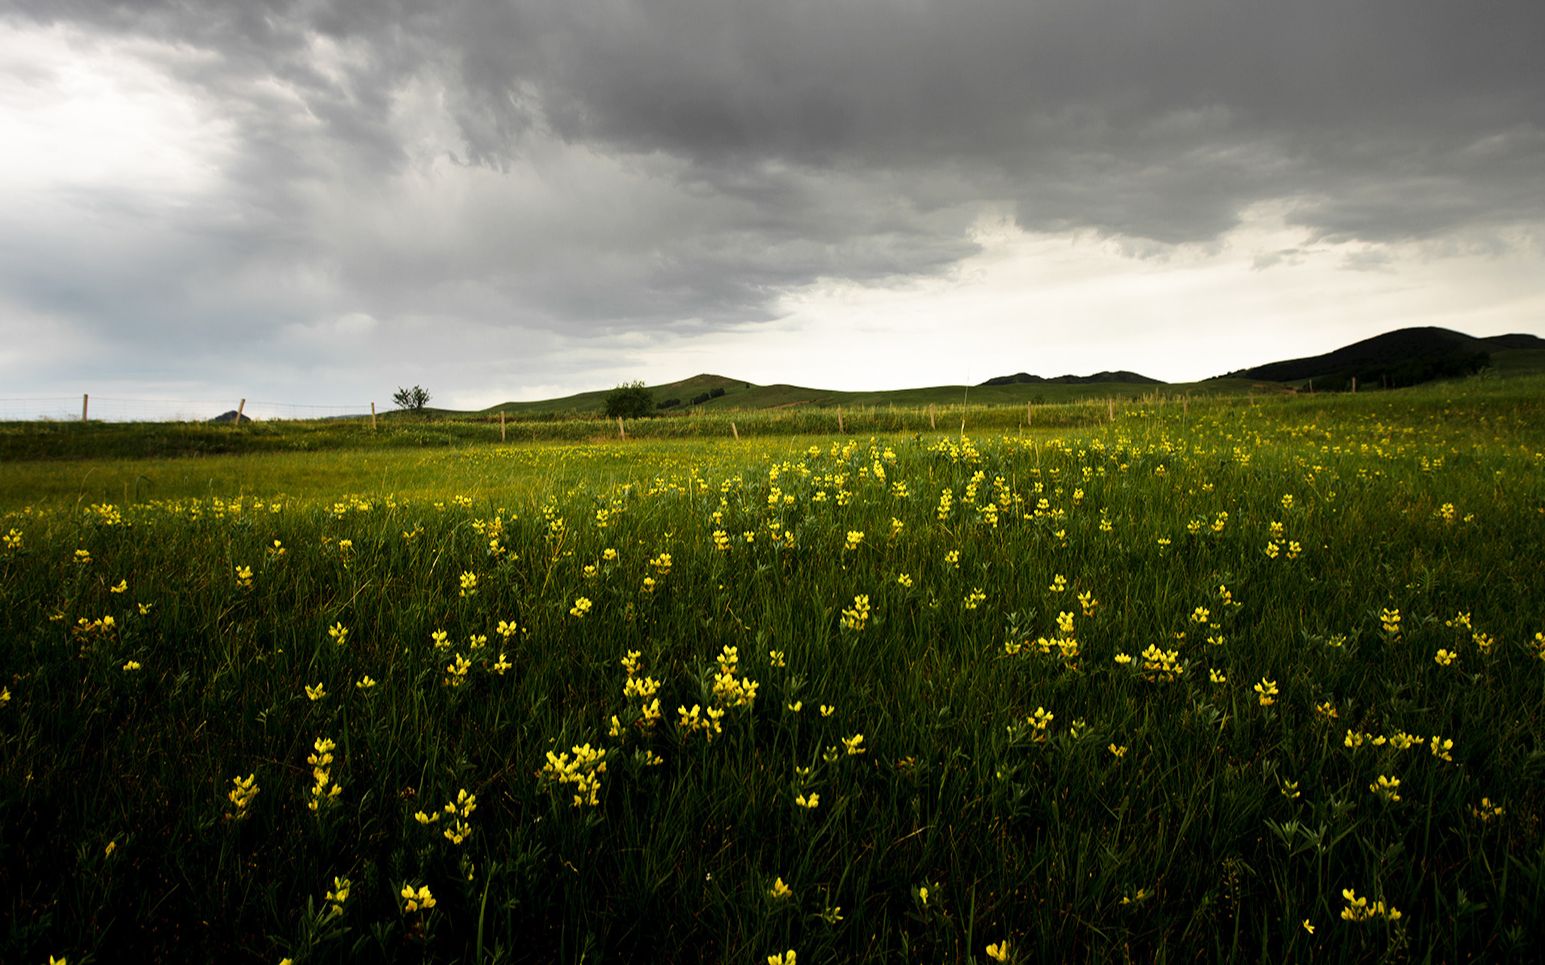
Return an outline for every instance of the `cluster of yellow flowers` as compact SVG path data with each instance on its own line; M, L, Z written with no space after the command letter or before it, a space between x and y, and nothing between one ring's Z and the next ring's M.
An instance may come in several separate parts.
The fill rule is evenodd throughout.
M461 653L453 654L452 662L446 665L444 669L445 676L442 681L442 685L453 688L459 687L466 682L471 666L471 661Z
M1402 799L1398 792L1401 782L1396 776L1380 774L1375 782L1369 784L1369 791L1389 803L1399 803Z
M662 715L658 692L662 682L652 677L641 674L640 650L629 650L619 662L627 674L623 689L624 699L636 699L639 703L636 713L631 714L633 726L646 733L651 732L661 719ZM622 722L614 715L612 719L611 737L620 737L622 733ZM657 757L651 756L651 762L657 761Z
M1151 643L1141 654L1143 675L1145 679L1151 682L1173 682L1185 672L1185 665L1180 661L1178 650L1163 650Z
M1353 922L1365 922L1382 918L1390 922L1398 921L1402 916L1402 912L1392 906L1388 906L1381 900L1371 902L1365 897L1356 896L1354 889L1348 888L1341 891L1346 904L1341 913L1341 919Z
M587 743L572 746L569 753L546 752L546 759L541 772L542 778L549 783L572 788L571 807L578 808L585 806L598 807L600 803L601 777L607 770L606 749L596 749Z
M399 894L404 900L403 910L406 915L421 911L427 911L435 907L437 903L428 885L422 885L416 889L410 884L405 884Z
M244 778L237 776L232 778L233 787L226 795L231 804L233 809L224 815L226 820L237 821L245 820L250 814L248 809L260 790L253 773Z
M1257 695L1260 706L1266 707L1274 704L1279 692L1277 683L1273 680L1264 677L1255 684L1253 689Z
M114 504L100 503L94 503L87 507L86 514L92 521L102 526L111 527L123 525L123 518L120 510Z
M1401 611L1397 608L1382 608L1380 614L1381 626L1384 633L1390 640L1399 640L1401 636Z
M867 625L870 613L870 603L868 595L863 594L854 596L853 606L842 611L840 624L843 628L857 632L863 631Z
M471 835L472 829L468 820L477 806L476 797L464 788L458 790L456 799L447 803L442 810L449 816L449 824L442 832L444 837L454 845L461 845L466 838Z
M738 677L738 648L726 644L717 659L718 669L713 686L713 694L722 707L750 707L754 702L759 686L758 681Z
M700 704L695 704L689 709L684 705L678 706L677 730L685 737L700 732L708 741L712 741L714 737L722 733L722 722L725 712L722 708L711 706L705 712Z
M307 806L313 812L319 812L321 808L336 801L342 790L341 785L331 780L331 767L334 761L335 741L324 737L318 737L314 743L313 753L308 755L307 762L312 768L313 784L308 795Z
M112 614L106 614L99 618L91 619L81 616L71 628L72 633L84 648L94 639L110 639L116 634L118 627L116 619Z
M347 901L353 884L349 878L335 876L333 880L333 888L325 893L324 902L329 906L324 914L328 921L340 917L344 912L344 905Z
M1030 727L1032 740L1044 743L1049 735L1051 725L1056 716L1041 706L1037 706L1033 714L1026 718L1026 724Z

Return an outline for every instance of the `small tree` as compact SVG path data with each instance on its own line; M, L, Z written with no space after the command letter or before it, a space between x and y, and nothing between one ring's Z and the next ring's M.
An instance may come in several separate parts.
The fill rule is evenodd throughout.
M393 401L399 408L417 413L422 412L431 397L428 391L415 384L411 389L399 387L393 396Z
M641 380L621 384L605 397L605 413L608 418L638 418L651 414L654 408L653 395Z

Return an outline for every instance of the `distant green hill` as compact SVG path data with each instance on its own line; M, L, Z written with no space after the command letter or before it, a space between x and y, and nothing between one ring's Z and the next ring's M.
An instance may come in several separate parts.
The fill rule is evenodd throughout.
M1130 371L1103 371L1087 376L1066 375L1049 378L1023 373L995 377L975 386L953 385L867 391L843 391L782 384L762 385L709 373L649 387L659 415L680 415L703 411L774 409L798 407L858 407L978 404L1051 404L1096 399L1134 399L1153 395L1192 396L1290 392L1307 386L1319 390L1347 389L1355 377L1362 386L1400 386L1487 369L1504 376L1545 373L1545 339L1523 333L1477 338L1442 328L1406 328L1370 338L1319 356L1268 363L1195 383L1167 383ZM602 413L609 388L545 400L502 403L474 413L426 412L435 416L506 416L526 420L590 418Z
M908 406L975 404L1051 404L1092 399L1120 398L1135 399L1158 391L1168 395L1212 395L1284 390L1279 385L1244 379L1211 380L1201 383L1168 384L1134 375L1132 381L1092 381L1087 377L1065 377L1034 382L996 382L976 386L952 385L887 390L847 391L812 388L786 384L761 385L710 374L701 374L682 380L649 387L660 415L733 409L772 409L805 406L821 407ZM598 390L549 400L501 403L479 412L483 415L496 415L501 411L514 418L535 419L594 415L602 411L609 390Z
M1120 371L1103 371L1087 376L1065 375L1051 378L1047 378L1022 372L1013 375L991 378L982 383L982 386L1016 384L1095 384L1106 383L1162 385L1162 381L1121 369Z
M1344 389L1352 385L1402 387L1441 378L1463 376L1496 366L1513 370L1532 369L1537 360L1532 355L1545 349L1545 340L1524 333L1479 338L1439 327L1414 327L1384 333L1317 356L1274 362L1229 373L1228 377L1266 380L1330 390Z

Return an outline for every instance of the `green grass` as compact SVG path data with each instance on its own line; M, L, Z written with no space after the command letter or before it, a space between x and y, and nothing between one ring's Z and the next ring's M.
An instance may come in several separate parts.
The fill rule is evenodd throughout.
M267 448L169 459L8 459L0 481L0 827L0 956L6 960L477 961L756 961L795 948L799 961L979 960L1005 938L1014 960L1518 960L1545 939L1544 716L1545 391L1531 380L1473 380L1398 392L1220 399L1047 405L1026 428L1022 406L982 411L982 429L919 425L924 409L843 413L866 428L736 417L739 443L709 416L646 423L711 426L713 435L498 443L482 434L418 445L351 427L276 431ZM548 754L605 749L596 795L543 775ZM1399 920L1343 921L1343 888L1400 910ZM724 710L716 733L681 725L677 707ZM119 447L161 452L161 429L143 428ZM404 911L403 885L431 889L434 908ZM250 773L259 792L241 809L227 795ZM463 789L477 797L470 815L444 811ZM1398 802L1369 789L1382 776L1398 778ZM310 811L317 766L327 773L323 804ZM334 740L333 761L311 765L320 738ZM458 845L443 834L460 819L471 831Z

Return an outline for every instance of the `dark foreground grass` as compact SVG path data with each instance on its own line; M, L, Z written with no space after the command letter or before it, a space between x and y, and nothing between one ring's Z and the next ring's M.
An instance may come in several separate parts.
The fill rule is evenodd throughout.
M620 446L477 448L433 464L444 491L395 495L370 476L342 490L279 497L275 490L131 501L44 500L0 518L0 823L0 956L9 961L85 960L761 961L795 949L800 962L861 960L1501 960L1534 954L1545 908L1541 725L1545 670L1545 444L1535 395L1473 391L1127 410L1111 425L966 439L956 435Z

